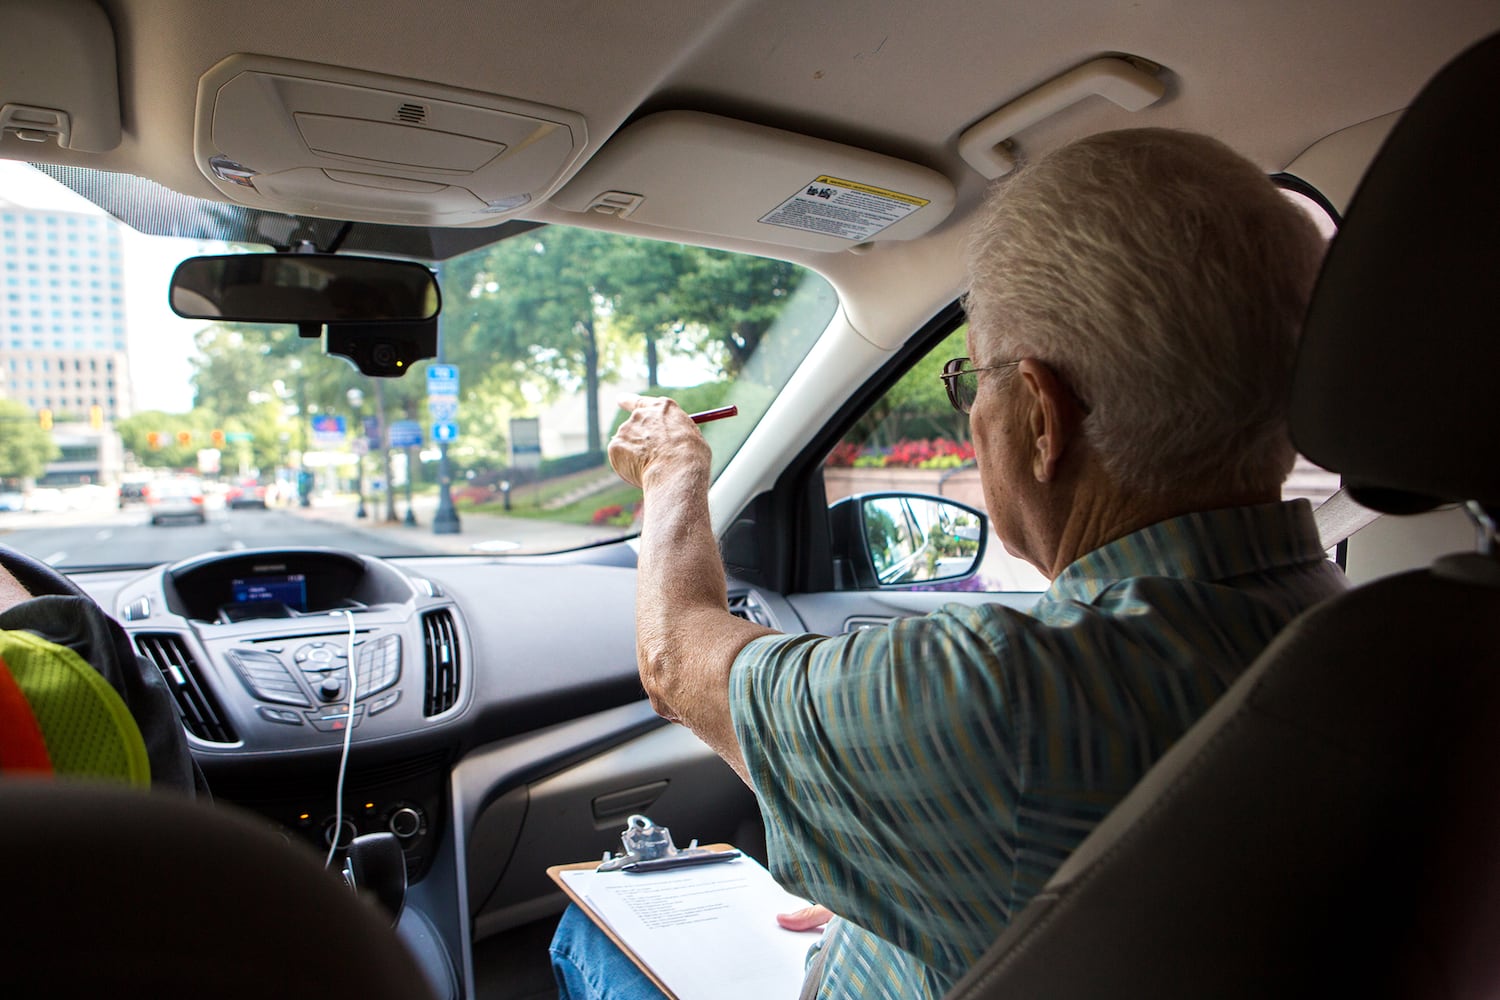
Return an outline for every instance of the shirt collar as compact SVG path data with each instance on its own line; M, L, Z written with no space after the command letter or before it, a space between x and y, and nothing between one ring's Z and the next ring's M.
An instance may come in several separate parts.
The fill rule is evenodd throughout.
M1112 584L1133 577L1165 577L1219 580L1279 567L1325 560L1310 503L1305 498L1289 501L1195 512L1153 524L1091 551L1065 568L1054 581L1046 596L1051 599L1090 602Z

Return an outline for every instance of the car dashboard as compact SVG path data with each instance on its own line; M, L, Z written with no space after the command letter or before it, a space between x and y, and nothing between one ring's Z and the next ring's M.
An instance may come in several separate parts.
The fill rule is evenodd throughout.
M402 933L415 948L446 954L456 971L448 995L473 995L473 942L560 912L563 901L544 874L547 865L580 860L617 846L628 815L640 811L701 840L729 840L755 848L762 835L753 796L695 736L658 718L644 699L635 665L635 556L627 542L549 556L382 558L325 548L222 551L155 568L75 573L71 578L120 621L137 650L162 672L177 704L193 755L217 802L247 809L320 853L365 833L392 832L405 853L410 886ZM799 627L787 601L731 581L731 603L739 613L781 628ZM350 744L342 811L336 808L336 782L346 737Z

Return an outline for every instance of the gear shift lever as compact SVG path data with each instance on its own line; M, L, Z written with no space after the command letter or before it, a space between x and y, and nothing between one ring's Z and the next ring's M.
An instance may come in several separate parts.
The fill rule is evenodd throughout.
M407 884L405 861L398 837L388 832L365 834L355 838L348 849L342 873L347 884L357 891L370 892L390 914L390 921L393 928L398 922L403 908Z

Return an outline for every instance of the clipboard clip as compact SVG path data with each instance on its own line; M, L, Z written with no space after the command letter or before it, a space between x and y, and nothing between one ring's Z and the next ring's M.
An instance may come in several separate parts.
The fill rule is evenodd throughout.
M707 863L712 860L732 860L725 856L728 852L714 852L698 847L695 838L687 848L680 849L675 846L668 827L655 825L647 816L635 814L628 817L626 829L620 834L624 852L614 857L606 850L597 871L630 870L637 873L680 867L684 865Z

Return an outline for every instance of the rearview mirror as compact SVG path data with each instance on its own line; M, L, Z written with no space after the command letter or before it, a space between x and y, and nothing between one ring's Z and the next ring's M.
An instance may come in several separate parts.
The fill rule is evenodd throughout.
M378 258L293 253L289 254L237 254L191 258L180 263L171 279L170 304L174 312L186 318L247 322L314 324L351 323L395 323L433 320L440 312L441 300L437 282L431 270L419 263Z
M920 494L892 493L858 495L844 498L830 507L834 553L844 588L904 587L960 580L973 574L982 562L988 533L986 515L974 509L941 497Z

